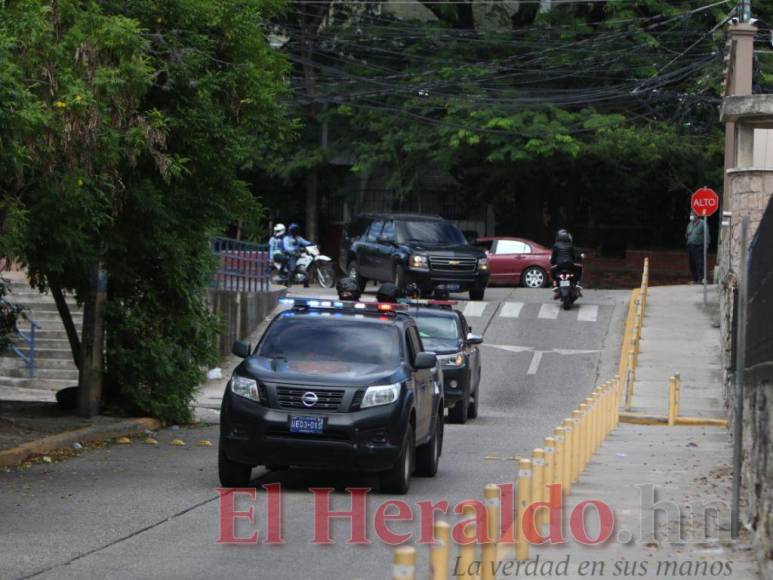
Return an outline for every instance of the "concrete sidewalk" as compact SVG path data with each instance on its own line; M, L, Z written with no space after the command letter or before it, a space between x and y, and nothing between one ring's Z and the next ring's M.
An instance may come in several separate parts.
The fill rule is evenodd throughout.
M568 542L560 546L532 547L529 557L533 561L539 555L538 575L545 577L607 577L672 578L676 577L754 579L760 577L746 536L735 542L730 539L730 514L732 445L729 432L721 427L677 427L620 424L600 447L573 488L563 519ZM682 405L684 415L721 417L721 384L718 366L719 334L715 327L716 305L702 306L702 289L696 286L650 287L643 331L633 410L649 414L666 415L668 377L679 370L686 390ZM570 515L577 504L590 499L601 500L613 509L616 524L608 541L601 546L584 546L570 537ZM599 535L598 517L592 508L585 516L590 539ZM527 575L523 565L519 573L501 568L500 578ZM557 574L555 566L568 558L568 574ZM717 298L711 291L713 304Z
M715 287L709 288L709 305L704 307L702 301L702 286L682 286L650 287L642 332L631 411L648 415L666 416L668 411L668 379L675 373L681 373L681 395L680 416L724 418L720 363L720 341L718 321L718 300Z

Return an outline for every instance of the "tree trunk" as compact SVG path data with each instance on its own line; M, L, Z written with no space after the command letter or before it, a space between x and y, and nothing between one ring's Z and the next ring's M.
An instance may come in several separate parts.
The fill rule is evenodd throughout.
M319 243L318 228L318 167L313 167L309 169L306 180L306 211L305 211L307 239Z
M99 413L102 396L102 388L104 364L104 312L106 301L107 278L100 262L91 267L89 285L89 293L84 305L84 312L82 336L82 360L79 376L79 390L78 411L81 416L91 417Z
M81 344L69 307L66 302L62 289L58 282L49 278L48 280L50 289L56 305L59 314L64 326L70 345L73 360L77 368L81 370Z

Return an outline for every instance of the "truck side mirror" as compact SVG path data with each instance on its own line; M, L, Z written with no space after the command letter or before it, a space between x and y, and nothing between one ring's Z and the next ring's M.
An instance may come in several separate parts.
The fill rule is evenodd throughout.
M242 358L248 358L251 353L251 344L244 341L234 341L232 348L232 353L236 356Z

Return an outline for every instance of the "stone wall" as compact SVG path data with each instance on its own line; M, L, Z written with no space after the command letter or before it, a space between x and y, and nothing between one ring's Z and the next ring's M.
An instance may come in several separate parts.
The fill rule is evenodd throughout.
M769 364L757 365L746 373L745 381L742 478L744 489L744 510L742 516L742 523L751 528L754 534L754 548L765 578L773 577L773 514L773 459L771 449L773 438L770 419L773 408L773 359ZM732 211L732 226L724 229L718 253L720 289L720 312L721 350L726 409L732 425L735 420L735 364L733 347L734 341L734 305L741 258L741 221L744 216L749 216L748 244L752 241L764 218L763 228L773 228L773 213L765 211L773 198L773 170L737 169L728 172L730 190L724 201L724 211ZM773 265L759 266L769 270L773 269Z
M223 323L223 331L218 338L218 348L222 357L230 353L234 341L244 339L255 331L259 325L274 309L286 290L282 289L263 293L241 292L233 292L217 290L209 290L208 295L210 310L219 316Z

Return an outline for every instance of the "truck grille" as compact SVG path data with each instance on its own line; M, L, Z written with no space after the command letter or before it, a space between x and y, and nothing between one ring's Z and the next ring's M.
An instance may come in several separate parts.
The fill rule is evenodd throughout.
M330 389L277 386L276 391L280 408L319 410L323 410L334 411L338 410L343 399L344 389ZM303 403L303 398L306 393L313 393L317 398L316 404L311 405L307 405Z
M474 273L477 269L477 259L473 258L457 258L435 257L430 257L429 259L431 270L437 272L460 273Z

